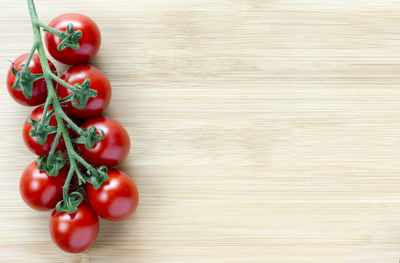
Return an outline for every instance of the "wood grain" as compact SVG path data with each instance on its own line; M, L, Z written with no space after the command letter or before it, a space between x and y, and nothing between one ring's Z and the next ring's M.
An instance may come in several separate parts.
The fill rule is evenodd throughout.
M133 177L140 190L141 203L135 215L123 223L101 222L101 231L95 246L81 256L62 253L51 242L47 227L49 214L32 211L21 200L18 190L19 177L25 166L35 158L25 147L20 134L23 120L31 110L15 104L6 92L5 79L10 60L29 49L33 38L25 0L8 1L2 0L0 4L1 72L3 87L0 91L0 165L1 169L0 200L0 262L94 262L249 263L398 262L400 258L400 123L400 77L400 2L392 0L215 0L193 1L184 0L36 1L40 18L47 23L57 14L65 12L82 12L92 17L101 27L103 39L101 51L92 63L108 75L113 87L112 103L107 113L126 126L133 139L133 150L121 168Z

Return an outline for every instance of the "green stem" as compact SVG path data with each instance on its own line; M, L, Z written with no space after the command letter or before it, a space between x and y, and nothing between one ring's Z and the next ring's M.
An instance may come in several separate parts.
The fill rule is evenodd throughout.
M80 183L85 182L85 178L84 177L78 167L77 169L76 167L75 171L79 180L79 184L82 184Z
M53 105L57 121L57 124L62 133L65 142L69 157L71 168L76 161L73 157L74 150L63 120L61 114L62 110L52 83L51 74L53 74L49 66L43 45L43 44L39 27L40 22L39 22L38 18L33 1L34 0L27 0L33 28L35 42L38 43L37 46L38 53L42 68L48 91L48 97L45 106L50 104L50 100ZM68 195L68 191L69 183L73 174L70 172L66 180L63 190L64 200ZM48 114L45 111L44 114Z
M87 136L87 131L81 128L72 121L65 113L66 112L62 112L61 114L63 119L79 134L83 136Z
M64 36L63 32L62 32L51 27L43 23L39 22L39 26L43 28L44 30L45 31L46 31L59 37L60 38L62 38Z
M37 43L35 42L32 46L32 47L26 60L24 64L24 66L21 72L24 73L26 73L29 67L30 62L37 48Z
M62 133L61 130L57 130L56 136L55 137L50 151L48 155L49 159L48 157L48 161L50 159L50 155L51 157L54 153L59 140Z
M51 71L50 77L60 84L66 87L72 91L76 89L72 86L72 85L67 82L63 80L59 77L53 73Z
M46 119L45 116L47 116L49 108L52 102L52 97L50 96L49 95L46 99L44 106L42 118L41 117L40 123L43 124L45 119ZM46 83L47 85L47 81L46 79ZM49 116L50 118L52 117L50 116Z
M68 102L72 100L73 94L71 94L67 96L62 99L59 100L59 101L61 104L64 103Z
M74 157L75 159L82 164L89 170L95 171L94 167L91 165L79 155L76 153L75 152Z
M73 164L71 163L69 171L64 185L63 186L63 199L66 200L67 200L68 196L69 185L72 177L75 171L76 164L74 162Z

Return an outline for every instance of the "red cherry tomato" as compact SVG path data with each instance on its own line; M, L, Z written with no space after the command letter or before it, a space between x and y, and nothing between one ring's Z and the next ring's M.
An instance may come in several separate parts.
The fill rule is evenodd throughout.
M51 149L54 140L56 136L56 133L49 134L46 141L44 145L40 145L35 137L31 137L29 133L34 128L31 124L26 121L29 119L33 119L39 121L42 119L43 112L44 108L41 106L32 111L32 112L28 117L24 124L23 129L23 133L22 133L24 141L27 147L35 154L39 156L47 156ZM65 149L65 145L63 139L61 137L56 147L56 151L61 150L61 151ZM53 114L50 119L50 126L57 126L57 121L55 115ZM50 106L49 111L53 110Z
M79 206L77 212L72 214L65 212L58 213L55 209L50 216L49 228L51 236L56 245L66 252L73 253L79 253L88 249L96 239L99 229L99 223L97 215L84 200Z
M82 32L82 36L78 41L80 47L77 51L69 47L60 51L56 49L62 40L58 37L48 32L46 32L44 37L47 48L51 56L58 61L65 64L72 65L86 64L94 57L100 48L101 38L101 33L96 23L91 19L83 14L71 13L67 13L58 16L50 22L49 26L57 30L65 32L69 23L73 24L75 30L79 30Z
M16 76L12 73L11 66L7 75L7 88L9 93L14 100L20 104L27 106L34 106L39 105L44 103L47 97L47 86L44 78L39 79L33 82L32 98L28 99L22 93L21 89L15 90L12 88L16 80ZM39 74L43 73L39 57L35 52L28 66L31 73L35 74ZM18 70L21 71L23 67L20 68L20 65L25 63L28 56L28 53L22 55L15 59L13 67ZM52 71L56 71L54 64L48 60L49 66ZM53 83L54 88L56 87L56 83L54 80Z
M90 183L86 184L86 191L88 200L90 205L99 216L105 219L113 221L120 221L125 219L131 215L136 210L138 203L138 191L136 186L132 179L128 175L117 169L111 168L108 172L109 180L102 184L100 188L96 190Z
M94 89L98 92L97 96L89 98L88 102L83 110L76 109L70 102L63 104L67 112L71 115L77 118L84 119L92 118L102 114L109 104L111 97L111 86L109 81L105 75L93 66L87 65L81 65L69 68L66 72L64 72L61 78L70 84L73 85L77 83L82 84L85 79L90 79L90 89ZM60 99L73 93L67 88L59 84L57 93Z
M62 187L63 187L68 171L64 166L59 172L58 176L48 176L47 173L42 171L37 168L37 163L38 162L34 161L26 168L22 174L20 181L20 193L25 203L32 208L41 211L49 210L54 208L58 202L63 199Z
M93 126L104 131L105 135L104 139L94 144L93 148L89 149L88 150L84 144L78 144L78 148L84 158L90 163L96 167L103 165L108 167L112 167L117 165L123 161L127 156L129 152L130 148L130 139L128 134L124 127L118 122L111 118L102 116L90 119L83 123L82 128L88 129Z

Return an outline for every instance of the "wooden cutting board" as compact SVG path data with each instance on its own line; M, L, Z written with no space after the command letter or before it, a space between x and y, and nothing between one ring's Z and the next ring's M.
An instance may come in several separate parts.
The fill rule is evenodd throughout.
M133 141L133 150L120 168L132 177L140 189L140 205L135 215L125 222L113 223L102 221L98 240L88 252L78 255L65 254L52 243L47 228L49 212L39 213L28 208L21 200L18 189L20 173L35 158L24 145L21 136L22 123L32 109L19 106L10 99L5 86L5 77L11 60L30 49L33 38L25 0L4 1L0 2L1 73L0 108L0 262L35 262L236 263L291 263L352 262L368 263L399 262L400 255L400 2L393 0L167 0L98 0L94 1L64 0L36 0L40 19L47 23L58 14L66 12L82 12L93 18L102 29L102 47L93 64L108 76L113 86L113 99L106 114L118 120L128 129Z

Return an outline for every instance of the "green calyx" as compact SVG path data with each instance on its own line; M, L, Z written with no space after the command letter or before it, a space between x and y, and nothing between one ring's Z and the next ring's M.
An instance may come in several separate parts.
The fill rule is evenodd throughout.
M78 207L83 200L83 196L80 192L74 191L76 192L73 192L68 196L59 202L57 203L56 208L57 213L66 212L70 214L72 214L76 212L78 208Z
M75 31L72 23L69 23L65 32L63 32L62 41L57 47L58 50L60 51L65 49L68 47L72 48L74 50L78 50L80 47L78 41L82 36L82 32L79 30Z
M32 97L33 83L34 82L39 79L43 78L45 76L42 74L32 74L29 69L30 68L23 69L25 70L20 71L14 68L14 63L11 68L12 72L16 77L16 79L12 88L15 90L19 90L20 89L25 97L29 99ZM20 69L24 67L24 63L18 68Z
M35 137L37 141L40 145L44 145L46 141L49 134L56 133L59 127L55 126L50 126L49 123L52 113L53 115L53 110L49 113L51 114L43 115L44 120L40 122L37 121L33 119L28 119L28 123L30 123L33 127L29 134L30 136Z
M87 149L91 149L94 145L95 143L100 141L104 139L105 135L104 131L92 126L87 130L86 135L80 136L79 138L71 140L75 143L78 144L85 144L85 146ZM100 135L97 133L100 132Z
M46 158L47 157L39 157L37 163L37 168L42 171L46 172L49 176L57 176L59 172L60 169L64 167L65 163L65 161L62 157L61 155L61 151L57 151L54 155L50 155Z
M71 99L71 104L76 108L81 110L85 108L87 102L90 97L96 97L98 93L97 92L96 90L92 89L90 89L90 79L85 79L85 81L81 84L74 84L73 87ZM78 101L79 103L75 102Z
M88 168L87 173L90 177L87 177L85 178L86 182L87 182L93 185L94 189L98 189L100 188L102 184L108 180L108 176L107 174L108 170L106 166L102 166L97 169L89 169Z
M40 23L39 22L39 26L43 28L43 30L50 33L55 35L61 39L62 40L58 45L56 49L60 51L65 49L69 47L70 48L74 50L78 50L80 47L78 40L82 37L82 32L79 30L75 30L73 25L72 23L68 23L66 31L59 31L47 25Z

